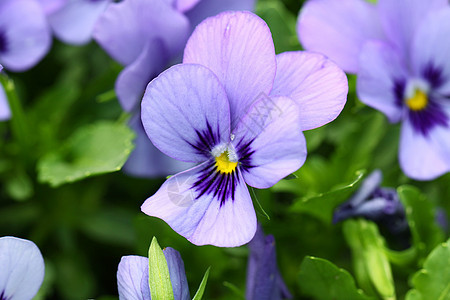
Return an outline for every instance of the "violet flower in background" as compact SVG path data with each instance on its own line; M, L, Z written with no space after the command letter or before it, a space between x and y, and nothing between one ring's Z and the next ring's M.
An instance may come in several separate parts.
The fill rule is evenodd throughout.
M31 241L14 237L0 237L0 299L15 300L23 300L32 299L38 291L43 281L45 267L43 258L37 246Z
M450 29L450 6L447 0L396 0L379 0L376 6L363 0L312 0L306 3L299 16L298 27L299 38L306 49L325 53L346 71L358 74L357 93L362 102L384 113L392 123L402 122L399 152L399 160L401 168L409 177L420 180L430 180L450 171L450 45L449 41Z
M33 0L4 0L0 2L0 62L7 70L17 72L25 71L36 65L47 53L51 45L51 34L43 10L37 1Z
M123 256L119 264L117 274L117 278L119 297L120 300L132 300L151 299L149 284L149 260L147 257L135 256ZM184 265L183 261L179 252L172 248L168 247L163 250L163 251L168 267L175 300L189 300L190 296L188 284L186 277Z
M142 104L142 121L147 134L155 146L165 154L179 160L200 165L170 177L154 195L145 201L141 208L144 213L163 219L177 232L196 245L210 244L227 247L239 246L250 241L256 232L256 216L246 184L258 188L268 188L300 167L306 159L306 145L301 131L320 126L332 120L338 115L346 101L347 83L345 73L320 55L301 52L284 53L276 56L270 30L262 19L249 12L227 12L207 19L198 26L187 43L184 54L183 64L175 66L162 73L148 85Z
M10 119L11 115L11 111L10 110L8 100L6 96L6 94L1 84L0 85L0 121L4 121ZM0 67L0 73L3 69L3 67L1 64Z
M45 14L48 15L49 15L55 12L64 6L69 0L36 0L39 2L43 9Z
M283 280L277 266L275 240L272 235L265 236L261 227L258 223L258 227L255 235L248 245L249 251L249 255L247 268L246 289L246 300L270 300L291 299L292 297Z
M410 244L410 232L404 207L400 200L396 190L392 188L386 188L380 187L382 180L382 174L380 170L375 170L363 181L358 191L346 202L337 207L333 216L333 223L337 223L350 218L356 218L361 217L372 221L378 224L382 230L386 232L388 238L392 238L400 248L407 248Z

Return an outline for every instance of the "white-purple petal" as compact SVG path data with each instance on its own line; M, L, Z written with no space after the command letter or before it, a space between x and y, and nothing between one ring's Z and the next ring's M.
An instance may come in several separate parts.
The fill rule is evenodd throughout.
M37 246L32 242L28 240L8 236L0 238L0 299L23 300L32 299L39 289L43 281L45 267L43 258L41 253Z
M376 7L364 0L310 0L305 4L300 12L297 25L297 30L301 44L308 50L325 54L347 72L354 73L358 72L358 56L362 46L369 39L376 39L383 38L383 34Z
M347 78L344 72L332 62L320 54L313 53L302 51L287 52L277 55L277 71L273 89L270 95L279 96L286 96L292 99L298 104L301 109L301 117L302 131L319 127L335 119L342 110L346 102L348 90L348 85Z
M165 154L176 159L188 162L202 162L209 158L212 148L224 141L228 141L230 132L229 104L224 89L215 75L208 68L198 65L183 64L174 66L163 72L148 85L142 103L141 109L142 123L147 134L154 145Z
M48 51L51 45L51 35L44 12L38 2L34 0L4 0L0 2L0 61L7 69L18 72L27 70L38 63Z
M404 58L391 46L380 41L370 41L365 44L360 55L360 69L357 80L357 92L361 101L370 106L383 112L391 122L397 122L402 118L403 98L404 89L409 76Z
M123 256L118 266L117 277L118 291L120 300L141 300L145 299L146 291L141 289L141 285L142 281L147 273L147 278L146 282L148 287L148 266L149 262L148 258L139 256ZM148 295L151 293L148 289ZM149 297L147 299L151 299Z
M230 104L232 129L237 124L245 112L245 108L251 105L261 93L269 94L272 88L276 70L276 64L274 47L270 31L266 23L259 17L249 12L226 12L207 19L197 26L187 43L184 54L183 63L189 63L200 64L212 70L225 88Z
M297 170L302 166L306 158L306 142L302 133L301 128L299 108L293 100L285 97L270 97L266 96L253 105L232 133L234 136L233 144L236 149L246 183L257 188L267 188L272 186L280 180Z
M209 160L198 166L169 178L153 196L147 199L141 207L142 211L148 215L160 218L170 225L175 231L197 245L209 244L222 247L233 247L242 245L250 241L256 232L256 217L251 198L242 175L238 172L226 177L215 172L214 161Z

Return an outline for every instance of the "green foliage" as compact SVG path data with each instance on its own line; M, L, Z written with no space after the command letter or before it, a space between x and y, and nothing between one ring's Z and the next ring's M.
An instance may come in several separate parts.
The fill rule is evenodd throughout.
M305 257L300 267L299 284L304 294L313 297L314 299L329 300L346 300L350 299L355 300L366 300L370 299L361 290L356 287L354 280L350 274L345 270L339 268L332 263L324 259L309 256Z
M450 238L447 242L437 246L430 254L424 262L423 269L419 271L412 277L411 282L414 288L407 293L406 300L424 300L428 299L445 300L450 299Z
M201 300L203 296L207 282L209 276L210 268L208 268L204 275L199 287L196 293L193 298L193 300Z
M41 159L38 164L39 182L46 182L55 187L65 183L72 182L91 176L120 170L131 152L133 148L132 140L135 134L123 124L101 121L91 125L85 126L76 131L60 148L48 154Z
M149 260L149 284L152 299L171 300L175 299L174 298L173 291L166 259L163 252L160 247L157 241L156 237L154 237L151 243L148 254Z

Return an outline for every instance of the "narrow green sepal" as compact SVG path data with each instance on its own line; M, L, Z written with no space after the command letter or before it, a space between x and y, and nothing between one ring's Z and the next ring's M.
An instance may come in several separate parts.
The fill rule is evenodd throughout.
M204 292L207 282L209 276L210 268L209 266L205 273L198 289L196 293L193 298L193 300L201 300L203 296Z
M152 299L165 300L174 300L173 290L170 278L169 271L166 259L164 254L157 241L156 237L153 237L149 250L148 257L149 255L149 284L151 296Z

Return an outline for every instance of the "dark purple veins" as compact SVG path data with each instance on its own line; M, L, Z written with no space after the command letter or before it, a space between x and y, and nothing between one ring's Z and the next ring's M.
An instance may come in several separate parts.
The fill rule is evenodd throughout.
M0 28L0 54L4 53L8 51L8 48L6 34Z
M195 130L195 131L197 135L197 140L195 144L188 142L199 154L206 154L210 153L214 146L218 145L220 143L221 139L219 128L217 128L214 130L207 120L206 123L206 129L205 129L201 131Z

